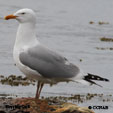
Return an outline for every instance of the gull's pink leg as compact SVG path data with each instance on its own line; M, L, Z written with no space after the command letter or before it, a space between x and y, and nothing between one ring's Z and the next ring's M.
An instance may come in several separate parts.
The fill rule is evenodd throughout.
M44 83L41 83L41 84L38 96L39 96L38 99L40 96L40 94L42 89L44 85Z
M41 91L44 85L45 84L40 82L40 80L37 84L37 89L35 98L38 99L39 99Z
M39 90L41 85L40 80L37 84L37 89L35 98L37 98L38 100L39 96Z

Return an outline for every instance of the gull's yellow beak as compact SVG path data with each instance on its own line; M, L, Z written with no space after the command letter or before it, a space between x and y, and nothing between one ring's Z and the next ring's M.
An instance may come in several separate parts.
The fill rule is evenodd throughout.
M14 16L12 13L11 15L5 16L4 19L7 20L12 19L16 19L17 16Z

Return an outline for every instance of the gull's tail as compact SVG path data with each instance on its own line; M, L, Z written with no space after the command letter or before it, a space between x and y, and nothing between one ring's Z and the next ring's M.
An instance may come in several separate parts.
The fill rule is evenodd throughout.
M84 80L85 80L90 83L93 84L97 85L101 87L102 87L102 86L94 82L93 80L102 81L109 82L109 80L105 78L103 78L97 75L95 75L88 73L88 74L84 76Z

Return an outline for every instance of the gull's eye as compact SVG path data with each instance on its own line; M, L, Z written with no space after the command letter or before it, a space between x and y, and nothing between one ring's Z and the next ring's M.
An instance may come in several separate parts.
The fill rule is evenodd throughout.
M26 13L24 12L20 14L24 15Z

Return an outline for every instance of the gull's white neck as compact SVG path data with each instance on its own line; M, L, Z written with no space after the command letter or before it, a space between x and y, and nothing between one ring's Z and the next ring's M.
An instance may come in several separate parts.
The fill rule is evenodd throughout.
M25 24L20 24L18 28L16 39L13 52L13 56L16 64L17 65L20 67L20 63L19 56L20 52L26 51L27 49L32 47L36 45L37 44L39 44L38 40L36 39L35 28L35 24L31 23L23 23Z
M36 39L35 28L35 23L23 23L19 25L17 32L15 44L14 48L18 49L16 48L20 49L26 46L31 46L29 45L34 46L31 44L34 44L39 41Z

